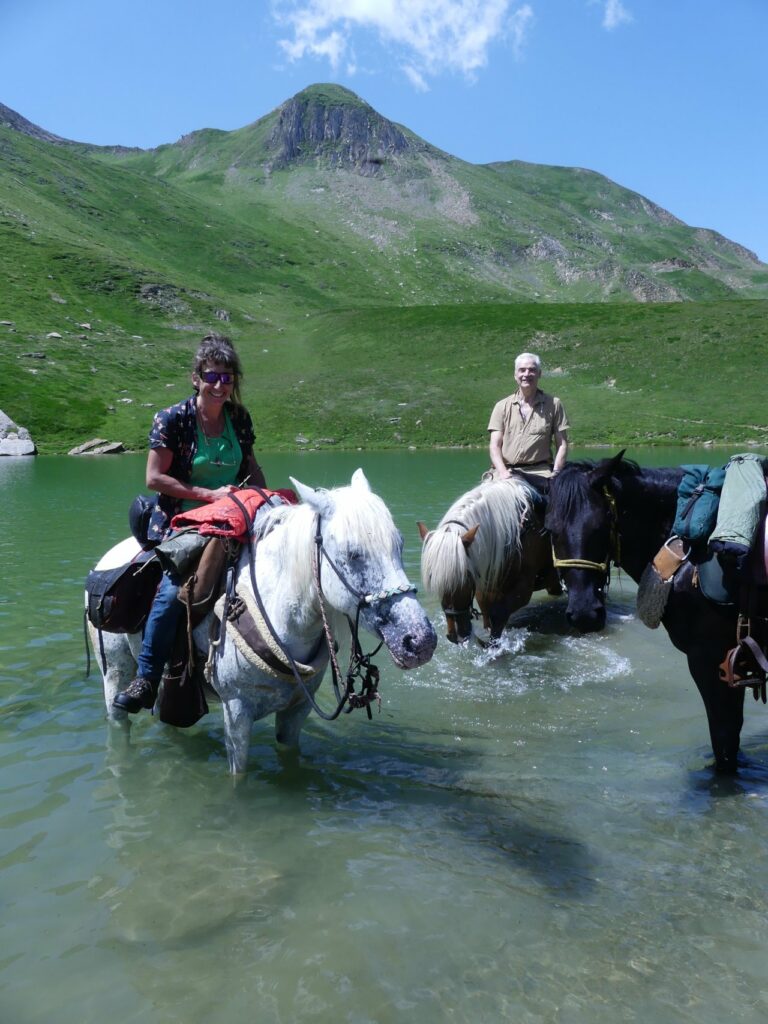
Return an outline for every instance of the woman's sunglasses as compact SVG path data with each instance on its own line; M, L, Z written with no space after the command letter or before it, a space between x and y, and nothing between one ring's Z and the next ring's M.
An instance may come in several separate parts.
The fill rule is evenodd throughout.
M201 380L208 384L216 384L218 381L225 385L233 384L236 378L236 374L228 372L208 371L202 371L200 375Z

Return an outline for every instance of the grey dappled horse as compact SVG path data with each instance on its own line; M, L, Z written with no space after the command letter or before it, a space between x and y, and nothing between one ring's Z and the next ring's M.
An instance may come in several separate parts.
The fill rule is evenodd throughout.
M277 743L295 747L311 706L310 699L321 683L329 658L324 638L323 610L312 563L316 557L324 607L331 633L340 637L350 619L384 642L399 669L412 669L429 661L436 647L436 634L405 575L402 563L402 539L383 500L373 493L361 469L356 471L349 486L317 491L293 480L303 504L269 508L259 516L253 529L254 545L243 547L236 570L236 589L246 601L254 599L252 577L256 582L261 601L276 639L302 669L303 689L288 671L282 679L267 673L244 654L228 629L212 655L210 681L222 704L230 772L242 773L246 767L252 722L274 713ZM126 713L112 707L113 697L135 677L141 635L104 633L104 693L108 716L113 721L125 720ZM106 554L96 568L108 568L128 561L139 545L126 540ZM195 644L202 657L209 655L210 615L194 631ZM95 650L100 650L94 628L89 627Z

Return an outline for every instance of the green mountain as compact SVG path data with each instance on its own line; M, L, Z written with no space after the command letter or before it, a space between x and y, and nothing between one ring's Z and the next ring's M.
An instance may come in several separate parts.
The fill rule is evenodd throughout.
M96 146L60 139L0 104L0 409L30 429L43 450L61 450L97 433L141 445L149 409L184 395L184 376L197 337L216 326L238 340L254 394L259 393L261 434L269 445L294 446L298 434L348 445L483 441L483 427L461 418L462 393L469 391L482 403L499 389L498 376L477 364L469 376L450 372L470 347L495 338L501 360L516 337L527 347L531 328L548 357L568 365L557 344L567 323L598 338L619 328L636 340L639 370L648 363L644 326L649 303L670 303L667 329L687 353L700 319L682 308L703 301L719 338L755 339L763 303L768 296L768 268L746 249L710 230L689 227L648 200L591 171L508 162L478 167L458 160L382 117L354 94L338 86L313 86L237 132L204 129L153 151ZM428 393L434 407L403 427L401 409Z
M592 171L513 162L476 166L450 156L382 116L348 90L338 86L315 86L303 91L270 114L236 132L201 131L149 152L110 151L92 155L181 187L200 198L218 203L255 228L270 215L279 214L301 233L322 233L342 247L347 258L365 256L363 271L373 295L410 303L463 299L563 301L639 300L666 301L768 295L768 269L750 252L713 231L689 227L647 199Z

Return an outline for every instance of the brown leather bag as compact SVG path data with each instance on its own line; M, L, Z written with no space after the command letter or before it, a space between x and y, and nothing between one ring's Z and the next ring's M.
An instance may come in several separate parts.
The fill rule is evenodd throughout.
M228 540L219 536L209 538L196 567L179 587L178 598L185 606L189 615L190 628L194 628L212 609L223 589L225 572L230 549Z
M200 669L195 663L192 630L212 609L223 588L230 553L235 554L230 541L220 537L211 537L203 550L199 563L179 588L178 599L185 605L186 613L182 618L169 662L169 669L164 676L158 707L158 714L161 722L183 728L193 725L208 712Z

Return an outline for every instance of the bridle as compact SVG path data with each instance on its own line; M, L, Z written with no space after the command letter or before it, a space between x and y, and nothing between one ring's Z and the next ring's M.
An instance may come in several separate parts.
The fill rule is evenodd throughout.
M249 570L251 586L258 609L270 633L312 709L325 721L333 721L344 711L348 713L357 708L365 707L369 720L372 716L371 705L375 700L380 706L380 696L378 692L379 671L371 660L383 645L383 639L372 652L365 654L359 641L359 623L361 612L365 609L399 595L417 591L417 587L411 583L376 593L363 594L350 583L328 553L323 541L321 515L316 512L313 557L313 578L318 591L324 634L328 650L337 705L333 712L325 712L317 703L312 693L308 688L291 653L277 635L264 606L255 576L255 557L259 540L252 535L253 520L246 508L235 496L230 494L230 498L239 506L246 519ZM355 620L346 615L351 635L351 652L343 688L340 684L342 676L336 655L336 645L328 620L321 583L321 567L324 558L344 587L356 600ZM234 572L226 585L228 598L234 591ZM360 679L360 690L355 690L355 684ZM222 613L222 626L226 616ZM273 503L263 494L268 503Z
M609 549L604 560L600 562L588 559L577 558L561 559L556 556L553 541L552 545L553 566L558 569L582 569L595 571L601 573L607 580L610 575L610 568L612 562L619 566L621 561L620 540L618 529L618 512L616 498L606 485L603 486L603 494L608 505L609 535Z
M481 613L474 604L475 593L475 589L473 585L470 597L470 604L465 608L460 609L449 607L443 607L442 610L445 616L447 629L446 638L449 642L456 644L461 644L467 642L471 639L472 632L471 625L472 620L481 618ZM462 638L459 637L458 617L467 616L470 624L470 628L466 637Z

